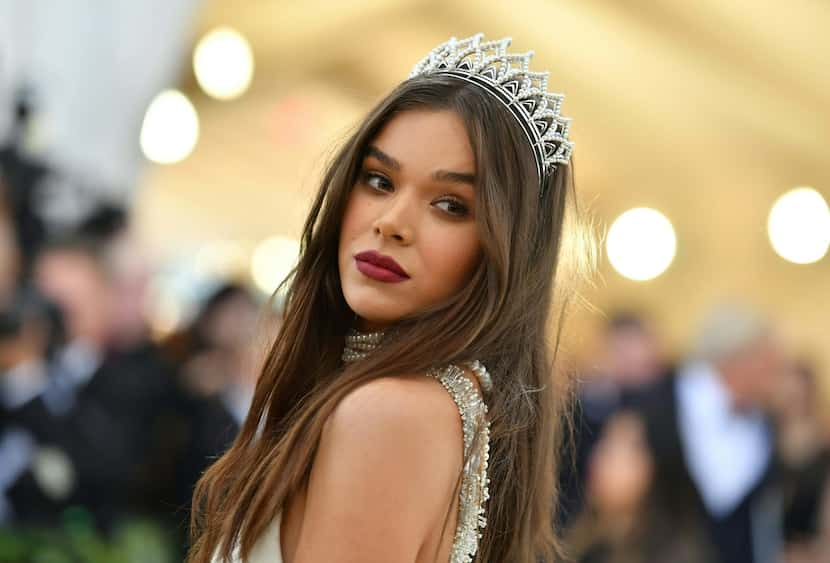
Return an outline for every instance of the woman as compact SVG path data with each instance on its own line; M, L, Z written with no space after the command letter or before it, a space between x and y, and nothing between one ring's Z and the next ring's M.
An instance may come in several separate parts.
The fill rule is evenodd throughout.
M552 384L548 322L570 178L567 121L558 114L562 96L546 93L547 76L527 70L531 54L507 55L508 39L484 43L481 34L460 41L453 39L433 50L405 81L371 112L330 165L304 228L300 260L288 292L283 328L266 358L247 422L233 446L204 476L195 491L193 525L196 540L189 560L305 563L474 561L529 562L554 553L552 523L556 447L563 395Z

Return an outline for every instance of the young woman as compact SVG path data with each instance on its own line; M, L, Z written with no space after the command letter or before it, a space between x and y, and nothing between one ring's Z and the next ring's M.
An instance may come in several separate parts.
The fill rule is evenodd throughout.
M568 195L570 191L568 121L560 116L561 95L546 93L547 74L529 72L530 54L507 54L508 39L485 42L480 34L464 40L453 39L435 49L369 115L331 163L305 225L300 260L288 292L283 328L266 357L248 418L233 447L204 474L194 496L192 562L243 561L250 563L534 562L556 551L552 522L557 443L564 396L554 385L548 323Z

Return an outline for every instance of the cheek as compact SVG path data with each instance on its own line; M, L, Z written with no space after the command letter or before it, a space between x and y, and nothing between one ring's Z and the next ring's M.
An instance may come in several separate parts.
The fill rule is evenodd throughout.
M342 219L340 230L339 243L340 255L346 250L349 242L361 234L365 228L367 220L366 206L354 192L349 198L346 205Z
M347 202L342 219L340 235L341 240L345 239L349 239L355 229L355 225L358 220L359 210L355 200L354 196L350 196Z
M425 242L423 254L425 264L432 275L430 279L447 286L444 293L451 294L458 290L465 281L472 275L474 268L480 259L481 251L477 231L474 225L457 229L453 229L446 232L437 232Z

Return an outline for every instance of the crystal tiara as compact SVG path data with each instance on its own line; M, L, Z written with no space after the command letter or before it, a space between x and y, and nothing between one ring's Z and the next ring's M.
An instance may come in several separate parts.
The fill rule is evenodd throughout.
M494 96L507 107L520 124L533 150L540 179L555 169L556 164L568 164L574 145L568 138L570 119L559 114L565 95L547 92L548 72L533 72L528 69L534 51L521 54L507 54L507 48L512 41L510 37L489 41L483 41L483 32L464 39L452 38L435 48L412 69L409 78L438 73L454 76L476 85Z

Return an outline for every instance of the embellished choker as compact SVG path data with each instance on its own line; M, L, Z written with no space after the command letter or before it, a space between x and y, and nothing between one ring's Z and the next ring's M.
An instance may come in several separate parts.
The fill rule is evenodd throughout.
M345 337L345 343L341 358L344 363L349 363L363 359L367 356L380 345L384 334L382 331L372 332L360 332L351 328Z
M350 329L345 338L344 348L341 357L343 363L347 364L363 359L379 346L385 333L381 331L371 332L360 332L354 329ZM467 365L477 378L481 388L485 393L489 393L493 387L492 379L486 367L479 361L475 360Z

